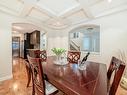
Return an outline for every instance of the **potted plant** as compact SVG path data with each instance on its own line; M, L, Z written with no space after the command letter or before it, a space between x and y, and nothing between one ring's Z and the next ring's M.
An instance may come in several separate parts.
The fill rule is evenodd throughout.
M53 48L51 49L56 56L57 57L56 60L58 62L60 62L61 58L61 55L67 51L63 48Z

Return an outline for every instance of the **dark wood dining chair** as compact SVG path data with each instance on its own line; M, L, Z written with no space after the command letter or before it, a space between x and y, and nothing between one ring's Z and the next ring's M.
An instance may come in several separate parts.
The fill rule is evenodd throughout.
M42 61L45 62L46 62L47 58L47 55L46 50L41 50L43 51L37 50L33 51L34 54L30 55L32 56L30 57L41 58ZM25 62L26 68L28 79L27 84L27 86L28 88L31 80L31 74L30 65L28 64L30 64L26 58Z
M27 59L25 60L24 61L25 65L27 74L27 78L28 78L27 82L27 86L28 88L31 80L31 69L30 64Z
M68 62L71 63L78 63L78 61L80 58L81 52L77 51L68 51L67 58Z
M42 61L41 58L33 58L29 56L27 56L28 58L28 60L30 64L32 72L32 76L33 90L32 94L35 95L35 93L38 95L53 95L57 93L58 91L55 87L45 80L44 77L42 65Z
M46 50L35 50L34 53L35 58L41 58L41 60L46 61L47 57L47 53Z
M125 63L119 59L115 57L112 57L111 62L107 73L107 77L108 81L107 79L108 87L108 94L111 95L115 95L116 92L118 87L123 73L125 68Z

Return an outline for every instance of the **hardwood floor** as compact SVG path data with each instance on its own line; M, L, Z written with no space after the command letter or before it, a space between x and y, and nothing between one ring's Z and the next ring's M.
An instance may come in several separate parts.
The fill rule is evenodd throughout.
M116 95L127 95L127 90L126 90L122 88L121 87L120 85L117 90L117 91Z
M22 59L14 59L13 62L13 79L7 80L0 83L0 95L33 95L31 94L32 90L31 88L33 87L29 87L27 88L26 86L27 82L27 78L26 71L24 63Z
M13 79L8 80L1 82L0 83L0 95L32 95L32 86L30 83L30 87L27 88L26 86L27 84L27 78L26 71L23 59L15 58L13 61ZM120 87L119 87L116 95L127 95L127 90L125 90ZM62 95L64 94L60 92L56 95Z

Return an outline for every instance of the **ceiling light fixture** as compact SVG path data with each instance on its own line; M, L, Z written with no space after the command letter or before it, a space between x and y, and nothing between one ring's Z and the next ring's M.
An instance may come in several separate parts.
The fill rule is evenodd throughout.
M67 27L71 24L70 23L68 20L64 20L60 18L56 18L58 19L51 19L45 23L46 26L54 29L62 29Z
M13 33L17 33L17 31L12 31Z
M20 32L15 30L11 32L13 33L11 34L20 34Z
M113 2L111 1L113 0L108 0L109 3Z
M12 27L19 30L23 30L23 28L19 26L14 26Z
M62 26L63 24L63 23L58 21L56 22L55 22L51 25L58 26Z

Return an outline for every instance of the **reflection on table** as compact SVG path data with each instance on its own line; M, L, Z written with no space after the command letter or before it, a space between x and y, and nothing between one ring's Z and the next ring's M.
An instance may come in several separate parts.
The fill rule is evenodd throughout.
M44 72L47 76L48 77L48 81L58 88L59 89L68 95L106 95L107 91L107 79L106 72L107 74L106 65L98 63L92 62L87 61L86 64L86 69L84 70L79 70L78 68L78 64L72 64L68 63L67 65L61 66L54 64L55 57L48 57L47 60L47 62L43 64L43 68Z

